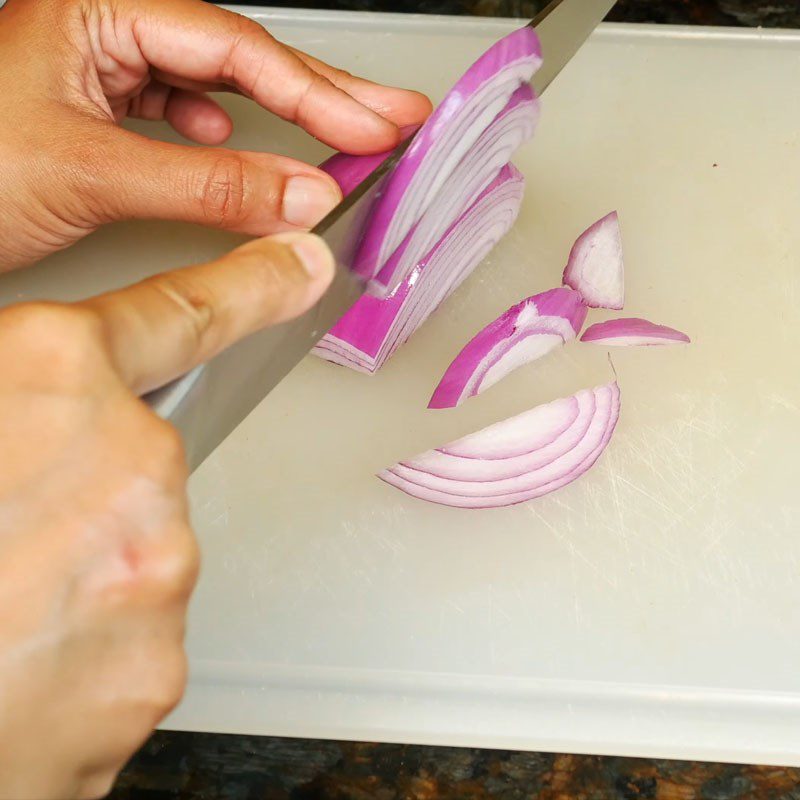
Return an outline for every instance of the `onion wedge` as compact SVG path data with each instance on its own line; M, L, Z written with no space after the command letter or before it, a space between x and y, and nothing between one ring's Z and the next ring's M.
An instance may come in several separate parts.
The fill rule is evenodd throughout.
M616 381L538 407L469 435L452 443L397 464L379 473L378 477L414 497L449 506L474 509L504 507L543 496L576 480L593 466L611 439L619 417L620 393Z
M530 297L509 309L482 330L463 348L450 365L433 393L427 408L451 408L459 405L468 398L479 394L519 367L541 357L576 336L581 330L587 311L578 293L568 288L557 288Z
M595 308L622 309L624 304L624 270L620 229L616 210L607 215L588 228L576 241L571 250L563 276L563 283L579 292L588 306Z
M667 326L656 324L644 319L636 318L620 318L590 325L579 341L608 346L645 346L668 345L690 343L690 338L682 332Z

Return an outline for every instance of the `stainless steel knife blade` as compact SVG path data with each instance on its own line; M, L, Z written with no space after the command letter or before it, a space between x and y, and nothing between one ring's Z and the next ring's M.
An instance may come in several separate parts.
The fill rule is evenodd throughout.
M349 269L363 224L383 182L413 139L407 139L388 160L354 190L313 230L327 241L336 258L336 275L332 285L320 302L302 317L250 336L182 378L149 395L146 399L157 412L172 422L183 435L190 469L194 470L307 354L325 333L363 293L364 287ZM535 27L542 43L544 63L532 80L538 94L544 91L614 4L614 0L554 0L529 24Z

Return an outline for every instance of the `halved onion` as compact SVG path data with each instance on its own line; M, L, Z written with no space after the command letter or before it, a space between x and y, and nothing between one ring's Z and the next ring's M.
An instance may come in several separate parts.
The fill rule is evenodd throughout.
M381 479L417 498L449 506L478 509L507 506L543 496L576 480L591 468L610 441L619 418L620 394L617 382L612 382L538 407L469 435L450 444L399 463L379 473Z
M589 227L576 241L571 250L563 276L563 283L579 292L588 306L596 308L622 309L624 304L624 270L621 237L617 212L613 211Z
M367 373L374 373L393 354L472 271L514 223L522 201L524 178L512 165L507 165L481 194L467 211L458 219L397 289L384 298L365 295L346 313L312 351L324 359Z
M579 341L609 346L642 346L669 345L685 343L690 343L690 338L682 332L670 327L653 323L647 320L639 318L620 318L590 325Z
M374 277L438 196L447 179L477 142L480 136L503 109L520 86L527 83L541 63L540 45L534 29L526 26L499 40L476 61L453 87L423 126L390 176L379 200L373 208L354 265L357 272L367 279ZM408 274L402 268L380 279L389 291L396 288Z
M318 167L329 174L338 184L342 192L346 196L373 172L384 161L390 156L392 151L377 154L357 156L344 153L336 153Z
M443 183L434 201L413 227L370 284L369 291L378 296L385 295L387 287L392 287L412 272L420 260L436 243L450 226L475 200L511 159L516 150L533 135L540 113L540 104L529 84L524 84L515 91L506 105L484 131Z
M525 364L537 359L576 336L580 331L586 316L587 310L578 293L568 288L557 288L530 297L509 309L482 330L463 348L450 365L435 390L428 405L429 408L451 408L489 388L510 372Z

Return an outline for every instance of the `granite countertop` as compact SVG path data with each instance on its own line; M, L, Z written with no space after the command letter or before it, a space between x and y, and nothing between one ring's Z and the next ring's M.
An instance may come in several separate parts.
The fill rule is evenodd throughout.
M611 21L645 22L669 24L696 24L733 26L800 27L800 2L795 0L668 0L619 0L607 19ZM287 7L451 14L532 18L549 0L271 0L234 0L242 5L270 5Z
M483 750L479 749L339 742L206 734L160 733L151 739L120 778L112 800L374 800L624 800L800 800L800 769L728 765L707 763Z
M390 800L602 800L800 800L800 769L469 749L285 739L280 738L160 732L154 735L127 767L111 797L120 800ZM620 0L608 19L618 21L746 26L800 27L800 0ZM533 17L545 0L273 0L271 4L283 6L520 17ZM266 3L238 1L259 6Z

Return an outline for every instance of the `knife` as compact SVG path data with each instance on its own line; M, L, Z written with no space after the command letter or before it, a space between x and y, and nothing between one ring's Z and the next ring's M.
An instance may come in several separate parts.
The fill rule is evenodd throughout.
M321 338L364 292L364 284L349 269L367 215L386 178L411 142L413 136L399 146L393 155L351 192L313 231L325 239L336 259L336 273L331 286L316 306L297 319L252 335L181 378L150 394L145 398L154 410L175 425L183 436L189 467L193 472L261 401L310 351ZM537 31L545 58L542 66L533 77L532 86L540 95L569 61L614 4L614 0L554 0L529 23Z

